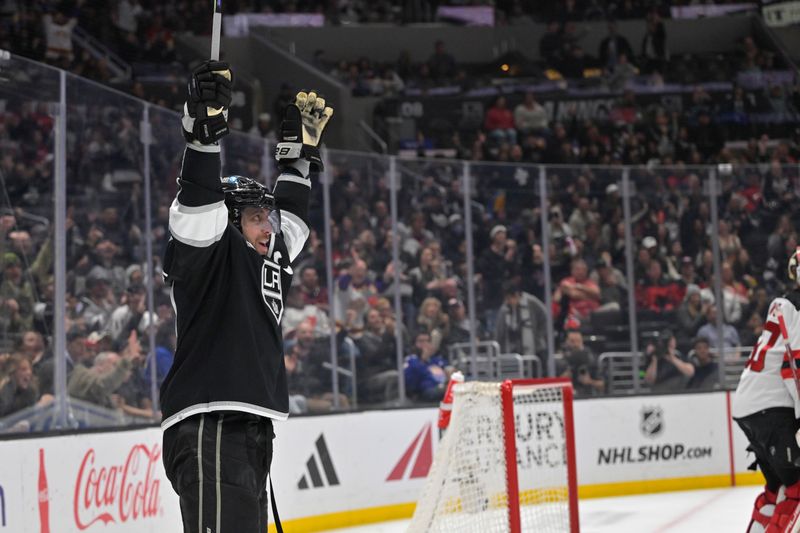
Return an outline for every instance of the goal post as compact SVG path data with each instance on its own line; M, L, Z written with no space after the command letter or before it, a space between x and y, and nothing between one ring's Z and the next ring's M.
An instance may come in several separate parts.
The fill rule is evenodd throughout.
M408 532L500 532L519 533L523 531L560 532L578 533L579 529L572 384L568 379L552 378L498 382L473 382L456 385L453 390L452 421L439 446Z

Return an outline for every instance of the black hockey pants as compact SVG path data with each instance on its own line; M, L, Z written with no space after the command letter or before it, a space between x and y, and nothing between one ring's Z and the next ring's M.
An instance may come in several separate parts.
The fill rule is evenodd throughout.
M267 531L269 498L266 488L273 450L272 443L274 437L272 421L267 418L234 411L221 411L192 416L167 429L163 437L163 458L167 476L179 496L184 533L263 533Z
M736 420L750 442L749 449L755 453L757 463L765 478L767 487L776 493L781 484L788 487L800 481L800 450L796 441L795 434L800 425L796 419L792 408L772 408Z

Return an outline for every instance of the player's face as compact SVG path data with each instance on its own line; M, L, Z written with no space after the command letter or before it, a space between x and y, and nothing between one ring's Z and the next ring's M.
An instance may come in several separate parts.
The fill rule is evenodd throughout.
M266 255L268 251L269 242L272 231L271 221L269 219L269 210L264 208L249 207L244 210L241 221L242 233L245 238L256 250L261 255Z

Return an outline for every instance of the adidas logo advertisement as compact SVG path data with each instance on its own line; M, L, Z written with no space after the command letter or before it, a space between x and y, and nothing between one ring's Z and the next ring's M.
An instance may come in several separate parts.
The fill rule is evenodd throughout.
M305 490L312 488L318 488L339 485L339 480L323 435L321 433L315 444L315 452L313 452L306 462L306 473L303 474L297 484L298 489Z

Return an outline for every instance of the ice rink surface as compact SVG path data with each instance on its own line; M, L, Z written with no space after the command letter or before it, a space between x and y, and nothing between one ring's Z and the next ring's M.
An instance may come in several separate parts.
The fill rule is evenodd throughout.
M580 502L581 533L649 533L676 532L682 533L743 532L748 524L754 499L763 488L755 486L664 493L612 498L587 499ZM393 521L360 527L331 530L327 533L404 533L409 521Z

